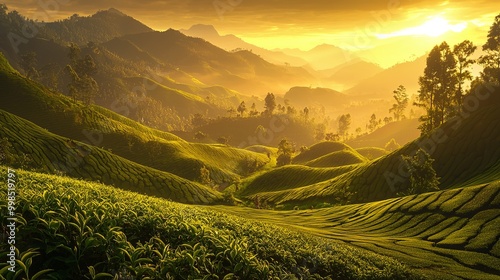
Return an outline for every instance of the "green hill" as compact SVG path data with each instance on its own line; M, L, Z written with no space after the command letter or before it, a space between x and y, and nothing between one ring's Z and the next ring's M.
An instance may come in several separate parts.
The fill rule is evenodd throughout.
M0 80L4 90L0 94L1 98L5 101L0 104L0 108L30 121L59 135L111 150L113 153L143 165L169 172L190 180L199 180L200 170L205 165L210 171L211 179L215 184L230 183L249 171L245 169L245 164L249 161L257 161L257 166L262 166L268 162L268 156L261 154L234 148L225 148L215 145L192 144L184 141L172 134L152 129L98 106L86 106L62 95L49 92L41 85L29 80L14 72L0 70ZM4 58L0 56L0 69L9 69L9 65Z
M304 211L270 211L244 208L216 206L210 208L226 213L231 213L252 220L269 222L319 236L343 241L354 246L392 257L415 269L428 279L497 279L500 274L500 181L488 184L416 195L363 204L356 204Z
M362 148L357 148L356 151L360 154L366 158L370 160L373 160L386 155L389 153L388 151L382 148L372 147L366 147Z
M354 170L327 181L296 189L264 193L259 193L260 197L272 204L288 203L321 202L337 201L339 197L349 197L346 201L355 202L364 202L375 201L395 197L400 190L404 190L409 185L409 180L401 172L402 164L400 160L401 155L409 155L414 153L420 148L426 148L435 161L433 166L440 178L440 189L446 189L481 184L500 179L500 151L497 146L500 138L500 130L497 129L500 113L497 109L498 97L498 89L492 93L489 101L481 104L480 108L444 125L429 135L423 136L400 149L388 155L369 163L364 163Z
M321 142L313 145L293 158L292 162L295 164L303 164L334 152L343 151L343 150L350 151L355 151L344 143L336 142L324 141L326 142Z
M333 240L321 238L265 223L248 220L200 207L183 205L156 198L119 190L103 185L54 176L18 171L16 175L16 212L18 221L15 245L20 252L16 268L20 275L38 276L43 279L78 279L93 278L142 279L146 278L159 279L373 279L421 279L418 274L391 258L386 257ZM7 216L7 196L3 194L0 198L0 219L5 220ZM0 276L9 279L8 264L1 263ZM7 182L7 168L0 165L0 180ZM0 250L4 256L9 250L6 242L1 242Z
M185 203L212 203L222 198L219 193L205 186L187 180L172 174L140 165L115 155L103 149L55 135L32 123L4 111L0 109L0 122L2 129L0 133L0 139L7 139L8 143L5 153L12 155L17 159L27 158L24 162L16 159L12 164L21 164L44 172L62 174L76 178L81 178L93 181L98 181L124 189Z
M353 170L356 166L346 166L327 168L317 168L295 165L288 165L265 172L248 178L243 181L241 189L236 194L244 196L267 192L277 191L298 188L327 180Z
M304 163L304 165L312 167L335 167L349 165L358 164L362 163L367 162L367 159L357 152L348 150L341 151L333 152L328 154Z
M385 146L391 139L395 139L396 142L402 146L416 139L420 136L420 130L418 129L419 123L418 119L407 119L396 122L392 122L382 127L377 129L370 134L364 135L348 141L346 143L354 148L371 147L385 148Z

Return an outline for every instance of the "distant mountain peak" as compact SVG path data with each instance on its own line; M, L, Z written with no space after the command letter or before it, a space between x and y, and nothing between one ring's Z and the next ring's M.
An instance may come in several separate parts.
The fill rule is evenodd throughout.
M188 31L191 33L202 34L205 36L211 36L216 37L221 36L213 25L199 24L195 24L197 25L193 25Z
M122 16L126 16L127 15L117 9L113 8L109 8L107 11L107 12L120 15Z
M110 8L107 10L102 10L97 12L96 15L100 15L98 14L104 15L108 15L125 16L129 16L124 13L115 8Z

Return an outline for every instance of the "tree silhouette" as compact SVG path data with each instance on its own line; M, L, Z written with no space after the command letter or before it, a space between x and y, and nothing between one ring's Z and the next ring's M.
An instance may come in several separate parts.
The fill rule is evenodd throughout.
M445 42L434 47L429 54L426 67L424 71L424 75L419 78L419 82L420 88L418 97L415 105L425 108L428 113L420 119L422 123L420 126L422 133L426 133L439 126L449 117L454 114L453 105L453 100L456 95L457 85L458 83L455 57L448 44Z
M97 67L93 59L90 55L86 55L84 58L80 58L81 49L76 44L72 43L68 46L68 57L71 63L66 66L66 72L70 75L71 81L69 85L68 84L70 95L76 100L82 100L86 105L93 103L94 99L99 88L97 83L92 76L96 73Z
M243 116L246 111L247 110L246 105L244 101L242 101L238 107L237 110L241 117L242 116Z
M295 153L295 149L293 144L291 143L286 139L282 139L279 144L278 146L277 161L277 166L282 166L287 165L291 163L293 154Z
M341 117L339 119L339 127L338 132L339 130L339 135L343 136L344 140L346 140L348 132L349 128L350 130L351 120L351 115L349 114L344 114L346 115L341 115Z
M490 28L487 38L487 42L482 46L482 50L487 53L480 57L479 61L484 67L482 74L483 81L489 82L500 83L500 14L495 17L494 22Z
M268 115L272 115L274 110L275 110L276 106L276 99L273 93L268 93L265 99L265 104L266 112Z
M439 190L439 179L432 165L434 161L429 154L422 149L419 149L414 156L402 156L402 160L406 167L410 176L410 186L401 194L405 195L418 194L422 193Z
M394 115L394 120L399 121L400 119L404 119L404 112L406 109L409 101L408 96L406 92L406 88L402 85L400 85L397 89L393 91L393 96L396 102L389 111L393 113Z
M455 99L454 101L457 108L461 108L464 92L463 87L465 82L469 81L473 78L469 69L471 65L475 63L475 60L469 57L476 51L477 47L473 45L471 41L466 40L461 43L454 46L453 50L457 63L457 72L458 88L456 92Z

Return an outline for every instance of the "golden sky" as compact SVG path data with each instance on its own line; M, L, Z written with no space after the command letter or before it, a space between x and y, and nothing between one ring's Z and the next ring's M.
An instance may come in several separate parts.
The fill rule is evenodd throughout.
M97 11L113 7L141 21L151 27L158 30L187 28L198 23L214 25L221 34L234 34L251 43L267 48L298 48L306 50L321 44L332 44L352 51L361 53L370 60L386 67L409 58L422 55L435 45L446 39L452 45L467 38L482 46L494 17L500 13L500 1L486 0L473 1L399 0L377 0L321 1L287 0L172 0L168 1L146 0L139 1L123 0L11 0L3 2L12 10L16 9L26 16L52 20L64 18L76 13L83 15L93 14Z

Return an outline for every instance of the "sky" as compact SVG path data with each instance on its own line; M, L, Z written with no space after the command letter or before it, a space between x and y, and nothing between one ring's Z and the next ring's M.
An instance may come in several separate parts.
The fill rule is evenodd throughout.
M485 42L487 33L495 16L500 13L500 1L484 0L461 0L457 1L423 0L351 0L347 1L261 0L139 0L4 0L10 10L17 10L28 17L48 21L65 18L73 14L87 15L113 7L137 19L156 30L175 29L186 29L195 24L213 24L221 34L234 34L248 42L268 49L283 48L296 48L307 50L321 44L332 44L354 52L362 53L367 59L386 67L426 53L435 45L445 40L451 45L468 38L480 46Z

